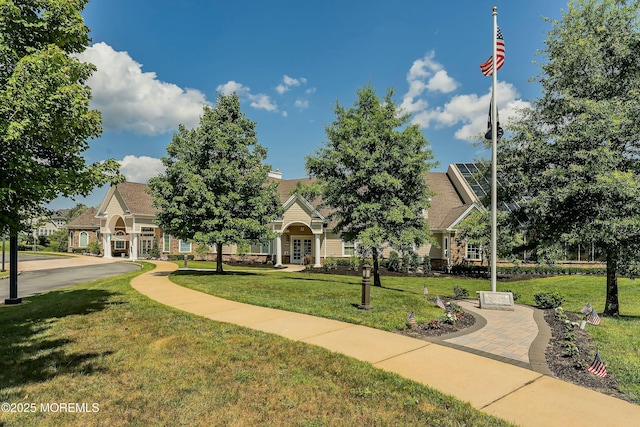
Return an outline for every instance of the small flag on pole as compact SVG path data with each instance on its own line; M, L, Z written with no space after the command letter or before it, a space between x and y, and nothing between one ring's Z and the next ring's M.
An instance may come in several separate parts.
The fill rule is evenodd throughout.
M497 46L496 60L497 70L501 68L504 63L505 55L505 47L503 35L499 27L497 29L496 47ZM489 59L480 65L481 71L484 76L493 76L493 53L489 58Z
M592 305L591 307L590 303L588 303L579 311L582 313L586 315L592 312L593 310Z
M414 312L411 312L408 317L408 320L411 325L417 324L416 323Z
M595 310L596 309L592 309L591 313L589 313L587 318L587 322L592 324L594 325L598 325L600 322L600 318Z
M586 368L587 370L588 371L598 376L603 377L607 377L606 367L605 366L599 354L599 351L596 351L596 354L594 360L591 365Z
M490 102L489 112L488 119L488 123L487 127L488 129L485 135L485 139L490 140L492 140L492 103ZM499 116L499 115L496 108L497 136L497 140L501 139L504 133L504 130L500 127Z
M444 310L446 310L445 304L443 302L440 298L441 297L437 296L436 301L436 305Z
M424 285L423 291L423 295L427 295L428 294L428 290L427 285Z

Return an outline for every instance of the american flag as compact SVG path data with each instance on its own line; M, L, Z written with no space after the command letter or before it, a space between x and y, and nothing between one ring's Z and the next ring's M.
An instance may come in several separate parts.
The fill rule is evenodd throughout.
M428 290L427 285L424 285L423 291L423 295L427 295L428 294Z
M411 325L417 324L416 323L414 312L411 312L408 317L408 320Z
M591 313L593 310L592 305L591 307L590 303L588 303L579 311L582 313L586 315Z
M607 375L606 368L599 354L599 351L597 351L594 360L591 365L586 368L587 370L588 371L598 376L603 377L607 377Z
M598 325L600 322L600 318L594 308L593 310L589 313L587 318L587 322L592 324L594 325Z
M497 48L496 59L497 71L501 68L504 63L505 55L505 47L503 35L499 27L497 29L497 35L496 44ZM480 65L481 71L484 76L493 76L493 55L491 55L488 60Z
M446 310L445 304L443 302L440 298L441 297L437 296L436 301L436 305L444 310Z

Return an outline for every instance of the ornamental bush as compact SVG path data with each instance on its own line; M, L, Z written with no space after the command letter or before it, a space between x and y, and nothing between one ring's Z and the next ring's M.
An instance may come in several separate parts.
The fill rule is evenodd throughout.
M553 292L542 292L534 295L534 299L538 307L542 309L556 308L561 306L564 301L564 297L563 297L557 293Z

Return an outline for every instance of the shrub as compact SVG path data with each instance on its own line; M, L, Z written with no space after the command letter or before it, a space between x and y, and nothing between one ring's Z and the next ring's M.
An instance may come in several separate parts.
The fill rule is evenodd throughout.
M185 254L168 254L166 258L170 261L182 261L184 258ZM187 259L190 260L194 260L194 255L190 254L187 254Z
M360 266L361 262L360 258L357 256L354 255L349 258L349 268L353 270L358 270Z
M149 252L149 257L157 259L161 257L161 253L156 239L154 237L152 248Z
M556 308L561 306L564 301L564 297L554 292L543 292L534 295L534 298L538 307L542 309Z
M327 258L326 257L323 263L323 267L325 271L331 270L337 268L338 263L335 257L331 256Z
M87 246L86 250L90 253L96 255L97 255L100 253L101 249L100 244L96 241L91 241Z
M391 251L389 257L387 264L387 269L392 272L396 272L400 271L400 260L399 255L396 251Z
M424 256L422 260L423 273L426 274L431 271L431 261L429 256Z
M455 285L453 290L454 290L455 299L459 299L466 298L469 296L469 290L458 285Z

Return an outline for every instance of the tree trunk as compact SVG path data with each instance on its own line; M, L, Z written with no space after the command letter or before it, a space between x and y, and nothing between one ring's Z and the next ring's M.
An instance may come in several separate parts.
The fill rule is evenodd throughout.
M376 286L381 287L381 283L379 271L378 251L377 248L372 248L373 268L374 286Z
M217 242L216 246L217 250L216 259L216 272L219 273L224 273L223 267L222 256L222 244Z
M614 249L609 249L606 254L606 301L603 315L616 317L619 316L619 309L618 288L617 279L618 257L618 252Z

